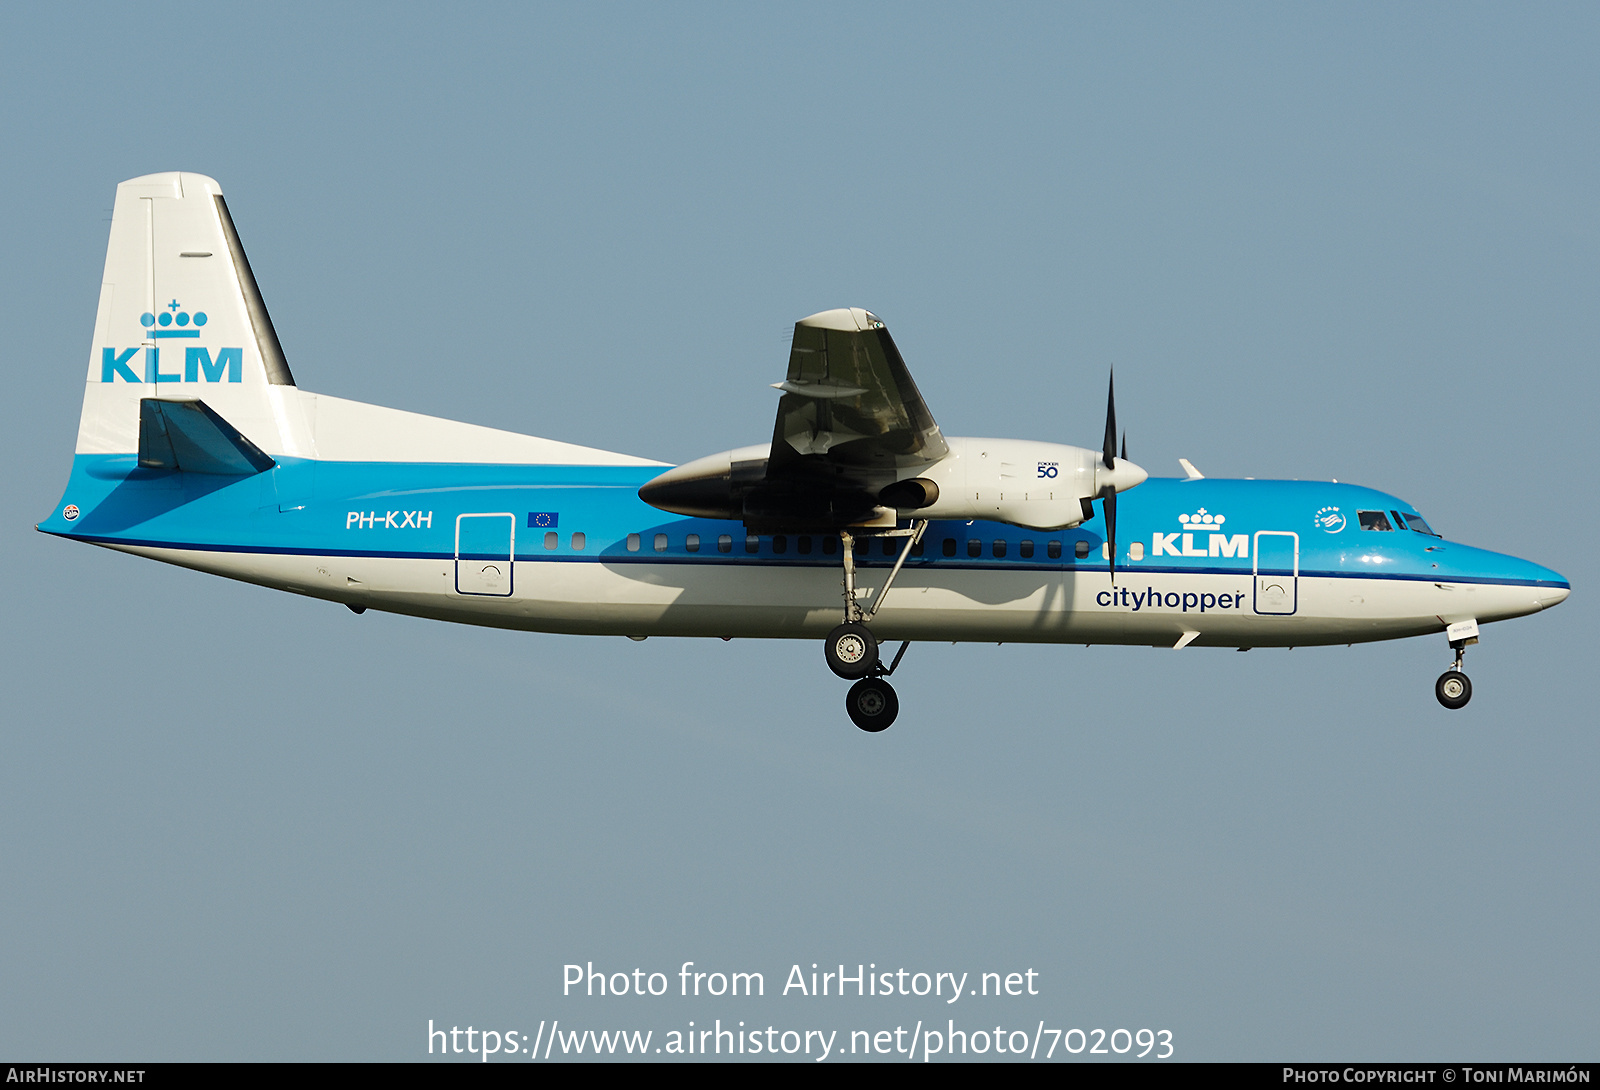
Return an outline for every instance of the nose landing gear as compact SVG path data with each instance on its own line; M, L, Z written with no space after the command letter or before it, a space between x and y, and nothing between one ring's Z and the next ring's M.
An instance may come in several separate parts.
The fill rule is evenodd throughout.
M1475 622L1461 622L1448 627L1447 632L1455 657L1453 665L1436 680L1435 695L1440 704L1447 709L1457 710L1467 705L1472 695L1471 681L1463 671L1464 647L1478 642L1478 629Z

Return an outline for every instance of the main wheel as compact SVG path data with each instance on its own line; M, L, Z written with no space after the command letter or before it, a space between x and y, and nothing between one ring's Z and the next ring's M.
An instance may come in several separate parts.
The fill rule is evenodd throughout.
M1436 682L1435 691L1439 703L1448 709L1455 710L1463 707L1471 700L1472 688L1469 678L1464 674L1452 668L1440 676Z
M894 722L898 713L898 701L896 693L890 684L881 678L867 678L856 682L849 690L846 701L847 711L853 723L863 731L875 733L885 730Z
M848 622L838 626L829 633L825 642L825 658L830 669L839 677L851 680L870 676L879 661L877 641L864 624Z

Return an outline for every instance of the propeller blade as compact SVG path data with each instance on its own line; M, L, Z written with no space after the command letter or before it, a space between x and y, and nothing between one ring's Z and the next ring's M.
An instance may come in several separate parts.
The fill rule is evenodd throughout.
M1127 446L1127 436L1125 431L1124 431L1121 444L1120 454L1121 460L1128 461Z
M1103 498L1104 511L1106 526L1110 573L1113 585L1115 578L1117 550L1116 543L1116 514L1117 494L1114 489L1108 489Z
M1114 368L1108 382L1108 401L1105 436L1103 446L1103 458L1107 468L1112 470L1115 466L1116 423L1114 400Z

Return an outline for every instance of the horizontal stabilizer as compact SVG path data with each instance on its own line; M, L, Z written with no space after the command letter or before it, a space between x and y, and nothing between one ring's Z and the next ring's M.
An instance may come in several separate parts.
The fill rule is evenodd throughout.
M275 461L200 400L143 398L140 402L140 418L138 459L140 467L219 475L247 476L273 468Z

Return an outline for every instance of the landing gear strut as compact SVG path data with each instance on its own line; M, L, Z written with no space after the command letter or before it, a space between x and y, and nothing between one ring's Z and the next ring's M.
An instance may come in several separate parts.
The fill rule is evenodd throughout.
M882 604L895 578L926 528L927 520L919 520L911 529L891 532L882 536L904 536L907 540L869 612L863 609L857 599L855 584L854 536L846 530L840 534L844 575L845 620L826 637L824 648L826 664L837 676L854 682L847 696L847 714L861 730L875 733L887 729L895 720L899 708L897 694L886 679L898 665L909 646L909 641L904 642L888 666L882 664L876 638L867 626Z
M1454 665L1437 679L1435 687L1436 698L1443 707L1452 710L1457 710L1465 706L1470 701L1472 694L1471 682L1463 670L1464 649L1468 645L1477 642L1477 627L1475 623L1470 626L1470 636L1464 630L1458 638L1452 638L1449 643L1455 653ZM1457 635L1452 625L1451 636Z

